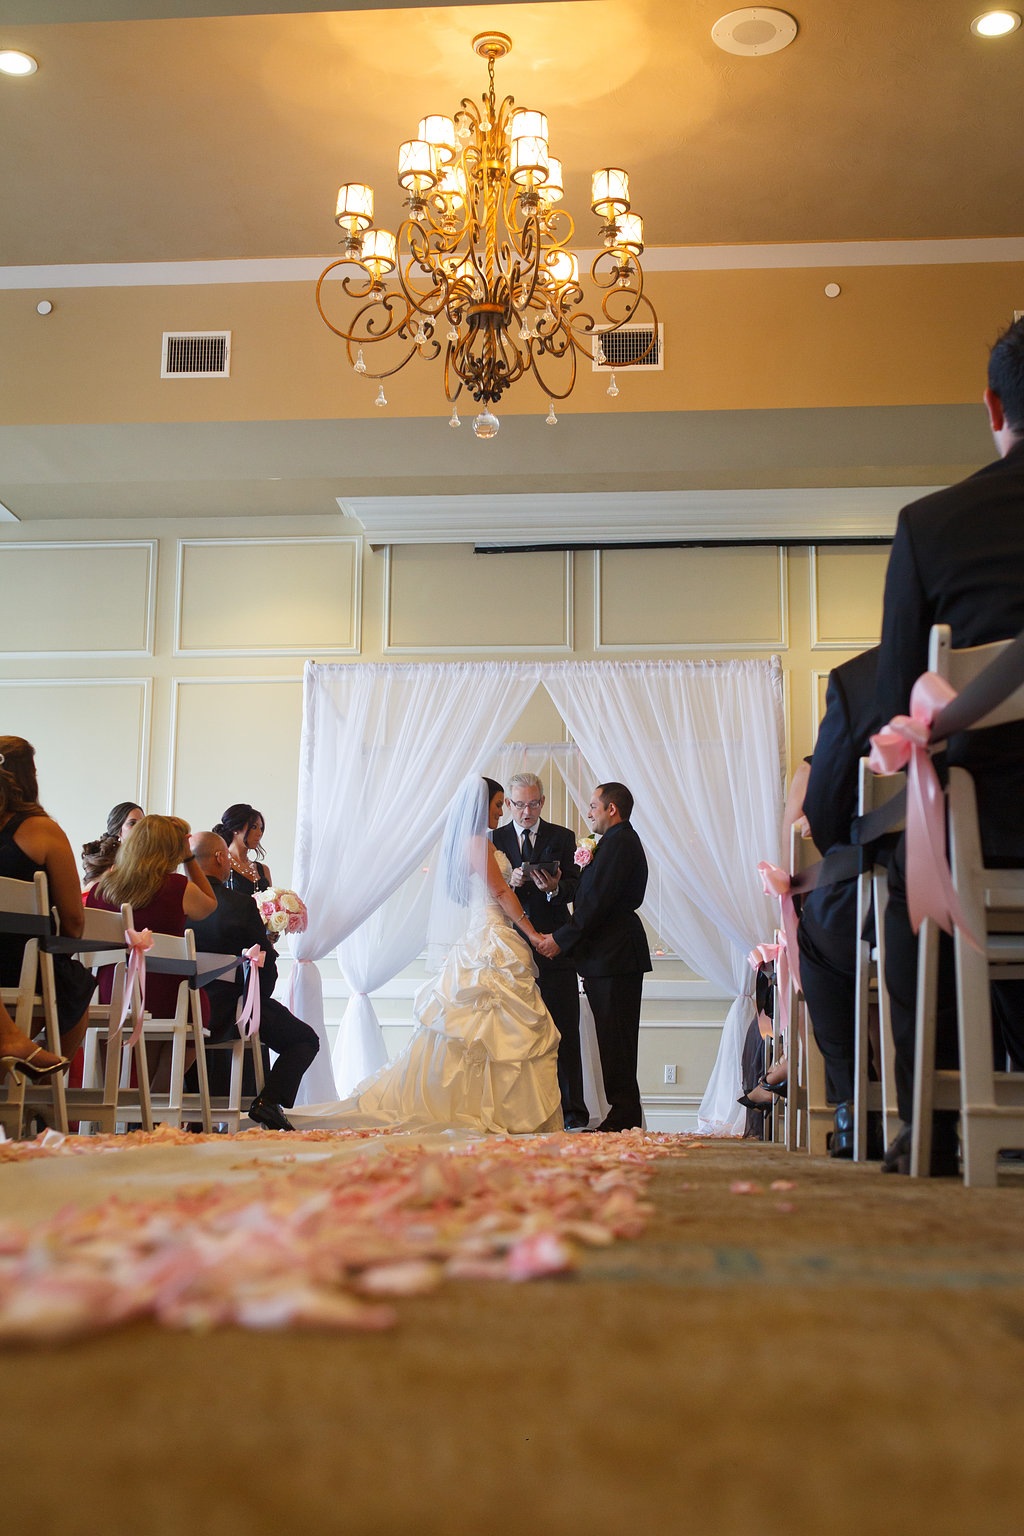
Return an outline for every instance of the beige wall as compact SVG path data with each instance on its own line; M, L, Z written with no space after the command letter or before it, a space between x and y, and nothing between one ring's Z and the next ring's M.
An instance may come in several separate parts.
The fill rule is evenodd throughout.
M268 855L276 881L291 882L303 662L530 656L568 659L782 657L791 763L811 747L829 668L877 639L885 547L665 549L475 555L467 546L402 546L376 554L366 546L355 523L312 519L253 523L242 536L238 520L146 523L144 537L125 537L125 523L35 523L0 529L0 730L25 735L37 746L43 800L78 845L101 831L109 805L126 797L206 826L233 800L249 800L266 813ZM672 957L659 958L646 994L640 1080L653 1124L689 1125L714 1058L725 1001ZM378 1006L392 1050L406 1038L417 968L385 989ZM550 701L539 691L513 733L514 740L560 740L564 730ZM336 1022L345 999L335 967L324 966L329 1019ZM548 810L568 819L564 798L555 791ZM665 1064L679 1068L675 1088L663 1085Z

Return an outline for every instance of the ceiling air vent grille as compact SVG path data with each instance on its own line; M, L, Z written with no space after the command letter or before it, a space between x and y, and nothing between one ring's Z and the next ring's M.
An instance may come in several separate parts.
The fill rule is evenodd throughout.
M627 325L612 331L593 336L593 370L637 371L649 369L663 370L663 328L660 323L656 325Z
M194 333L163 333L161 378L228 377L230 373L230 331Z

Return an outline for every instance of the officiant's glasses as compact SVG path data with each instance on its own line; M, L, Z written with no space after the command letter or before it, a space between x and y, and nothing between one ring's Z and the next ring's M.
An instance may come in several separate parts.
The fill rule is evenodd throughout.
M528 801L519 801L513 800L509 801L510 806L517 811L521 811L525 809L536 810L540 808L544 802L541 798Z

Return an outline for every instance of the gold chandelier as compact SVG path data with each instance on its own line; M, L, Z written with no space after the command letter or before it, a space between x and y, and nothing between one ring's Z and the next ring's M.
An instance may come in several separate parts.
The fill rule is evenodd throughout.
M653 323L647 351L654 345L657 315L643 291L643 219L630 209L628 173L615 167L596 171L592 180L592 209L601 221L601 245L589 274L601 297L599 317L584 310L578 259L568 247L575 231L572 218L559 204L563 195L561 163L549 153L547 117L541 112L516 108L511 95L498 103L494 83L494 62L512 50L509 36L493 31L474 37L473 47L488 63L488 88L479 105L465 97L454 117L431 115L420 121L417 137L400 146L398 176L409 213L395 234L374 225L374 191L360 183L340 187L335 221L345 233L343 256L329 264L317 282L316 301L322 319L344 342L355 373L379 380L394 375L415 356L437 358L444 347L444 391L453 408L449 425L460 426L456 403L463 389L484 408L472 424L477 437L493 437L500 425L490 409L517 380L531 373L549 399L548 424L555 424L554 401L566 399L576 384L577 354L605 364L602 339L643 312ZM336 324L324 309L327 294L339 286L350 302L347 324ZM363 354L372 345L385 345L387 366L372 372ZM338 267L359 268L325 290L325 281ZM375 403L388 404L381 383ZM613 373L607 393L618 395Z

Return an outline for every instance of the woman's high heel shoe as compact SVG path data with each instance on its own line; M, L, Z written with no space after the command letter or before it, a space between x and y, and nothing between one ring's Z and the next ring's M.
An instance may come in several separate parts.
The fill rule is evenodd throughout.
M66 1058L58 1057L50 1064L35 1064L35 1058L46 1053L38 1045L26 1058L6 1053L0 1059L0 1067L5 1072L17 1073L36 1083L43 1082L50 1077L67 1069L70 1063Z

